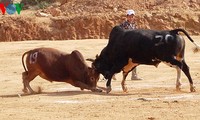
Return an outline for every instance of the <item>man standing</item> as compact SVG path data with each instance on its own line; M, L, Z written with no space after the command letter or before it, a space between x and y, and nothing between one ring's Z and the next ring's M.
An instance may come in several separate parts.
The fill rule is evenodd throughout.
M137 29L137 26L135 22L135 11L131 9L129 10L127 10L126 19L126 21L125 21L120 25L123 29L128 30ZM132 73L131 80L142 80L142 79L138 77L136 72L136 68L132 70Z

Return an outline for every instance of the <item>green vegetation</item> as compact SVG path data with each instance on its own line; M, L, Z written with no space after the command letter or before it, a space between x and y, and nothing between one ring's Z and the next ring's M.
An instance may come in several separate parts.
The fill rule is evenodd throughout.
M24 4L24 9L28 9L32 7L32 8L41 9L48 7L49 5L55 1L56 0L23 0L20 2Z

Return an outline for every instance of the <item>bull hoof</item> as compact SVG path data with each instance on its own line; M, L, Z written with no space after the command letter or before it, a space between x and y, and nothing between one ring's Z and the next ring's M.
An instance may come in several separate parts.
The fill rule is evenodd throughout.
M180 87L176 87L176 91L179 91L177 92L181 91L181 88Z
M127 85L122 83L121 85L122 87L123 92L127 92L128 90L126 86Z
M90 91L95 92L103 92L101 91L103 90L99 89L95 88L97 89L93 89Z
M108 86L106 92L107 94L112 90L111 86Z
M29 93L32 95L36 94L40 94L38 92L32 91Z
M190 88L191 93L192 92L196 92L196 90L194 86Z
M182 84L181 83L177 83L176 86L176 91L180 92L181 90L181 86Z
M85 89L81 88L79 88L83 91Z
M127 94L128 90L126 86L122 86L123 92L126 92Z
M27 89L23 89L21 90L25 93L28 93L28 90Z

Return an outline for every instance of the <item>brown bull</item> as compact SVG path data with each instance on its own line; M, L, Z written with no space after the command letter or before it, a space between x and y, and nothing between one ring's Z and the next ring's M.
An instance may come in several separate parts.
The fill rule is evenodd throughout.
M86 89L90 90L94 92L95 91L101 92L102 90L96 88L97 82L99 79L99 74L93 69L89 67L88 66L85 61L82 55L79 51L75 50L70 54L64 53L52 48L38 48L25 52L22 56L22 63L25 70L26 71L22 73L23 84L24 86L23 90L25 93L29 91L29 92L34 93L33 89L30 87L29 83L38 75L44 79L45 79L51 82L54 81L61 82L65 82L70 84L76 87L80 87L81 90ZM26 68L24 62L24 57L27 56L26 59Z

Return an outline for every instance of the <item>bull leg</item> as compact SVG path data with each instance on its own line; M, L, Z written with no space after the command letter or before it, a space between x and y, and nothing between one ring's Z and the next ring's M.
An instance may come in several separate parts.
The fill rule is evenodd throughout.
M25 93L28 93L28 90L25 84L25 80L28 74L27 72L23 72L22 74L23 84L24 87L22 91Z
M96 87L93 88L84 83L79 81L75 81L73 85L76 87L80 87L81 90L87 89L92 91L93 92L102 92L102 90L101 89L97 89Z
M31 94L35 93L32 88L31 88L29 83L39 74L29 74L32 72L23 72L22 75L23 82L24 88L22 91L26 93L28 92L28 90L29 90ZM27 88L28 88L28 89L27 89Z
M181 69L178 67L176 67L177 73L177 77L176 86L176 90L179 91L180 91L181 87Z
M107 72L104 76L105 79L107 79L106 85L107 89L106 87L106 93L108 93L112 90L111 85L111 81L112 77L114 74L109 73L111 72Z
M112 90L111 85L111 79L112 77L108 79L106 84L107 88L106 93L108 93Z
M138 64L134 63L132 63L132 59L129 59L128 63L123 69L123 79L121 83L122 88L124 92L127 92L127 88L125 82L127 76L129 72L133 71L131 70L135 70L135 69Z
M196 90L195 91L195 86L193 85L193 81L190 74L189 69L189 68L186 63L184 59L182 62L183 63L183 67L182 70L187 77L189 81L190 85L190 90L191 92L195 92Z
M171 67L176 68L177 72L176 88L177 91L180 91L181 83L181 79L180 81L181 75L181 70L183 66L183 64L179 61L175 59L173 57L169 59L168 58L166 62L168 62L166 64Z
M195 85L194 87L193 83L189 70L189 68L185 62L185 60L181 60L183 61L181 62L177 60L172 58L171 60L170 58L170 63L173 65L177 65L184 73L187 77L189 81L190 85L190 90L191 92L195 92L196 90L195 89Z
M128 72L124 72L124 70L122 74L123 74L123 79L121 83L122 88L124 92L128 92L126 91L128 90L125 83L126 78L128 74Z
M108 93L112 90L111 85L111 81L112 77L115 73L119 73L122 69L127 63L128 60L123 60L125 61L118 61L115 63L110 71L106 71L108 72L104 74L104 76L107 80L106 86L107 88L106 92Z

